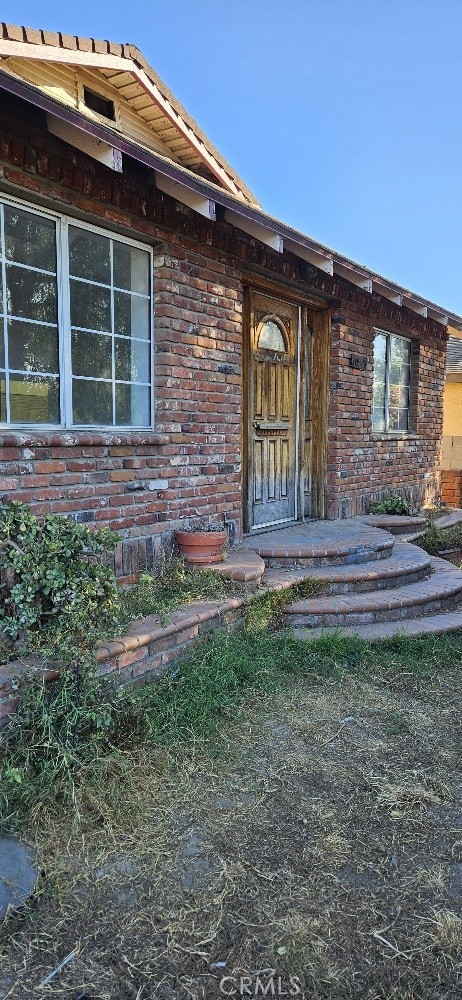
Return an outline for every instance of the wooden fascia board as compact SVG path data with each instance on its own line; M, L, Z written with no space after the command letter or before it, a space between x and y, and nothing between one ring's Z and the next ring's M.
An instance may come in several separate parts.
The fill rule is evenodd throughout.
M115 69L132 72L133 61L107 53L86 52L78 50L63 49L59 47L43 45L34 45L30 43L12 41L8 39L0 39L0 56L69 64L80 66L89 66L97 68Z
M162 94L159 88L149 80L147 74L130 59L109 54L63 49L52 46L35 46L30 43L18 42L0 38L0 56L40 60L83 67L87 66L102 69L112 69L130 73L136 81L186 140L205 164L230 193L239 197L243 196L239 188L195 134L192 128L186 124L179 113L175 111L171 104Z
M171 104L162 94L158 87L152 82L144 71L132 63L133 69L130 69L137 81L144 90L153 100L163 113L194 149L201 159L232 195L242 196L242 192L222 167L218 163L214 156L209 152L204 144L195 134L193 130L184 121L179 113L175 111Z

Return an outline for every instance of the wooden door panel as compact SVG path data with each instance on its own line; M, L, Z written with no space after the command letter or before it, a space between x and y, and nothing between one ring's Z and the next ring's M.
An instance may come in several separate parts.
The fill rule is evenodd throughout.
M255 293L252 300L250 331L250 382L251 390L249 404L249 470L250 528L293 521L296 513L296 433L297 411L297 353L299 310L295 305Z

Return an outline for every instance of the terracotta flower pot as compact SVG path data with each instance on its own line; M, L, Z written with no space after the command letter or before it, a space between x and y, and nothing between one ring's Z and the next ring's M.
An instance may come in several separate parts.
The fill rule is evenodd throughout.
M181 554L187 563L194 565L205 565L211 563L217 563L222 561L224 557L224 551L227 540L227 531L223 529L214 531L175 531L175 538Z

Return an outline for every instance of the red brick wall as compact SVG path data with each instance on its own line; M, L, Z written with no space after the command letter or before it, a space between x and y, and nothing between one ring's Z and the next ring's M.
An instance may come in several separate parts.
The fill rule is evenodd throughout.
M0 111L0 187L27 200L41 199L58 209L151 242L155 248L154 280L156 425L154 433L7 433L0 435L0 496L13 496L31 504L34 511L64 512L90 524L106 524L120 531L123 540L116 555L117 575L127 577L152 564L157 551L171 539L171 530L181 518L200 514L221 520L225 514L238 538L241 528L242 305L244 275L248 281L252 270L297 288L330 296L342 321L333 324L332 333L328 492L328 516L348 516L366 509L370 499L398 488L419 500L432 497L437 489L445 330L438 325L305 264L287 252L280 255L221 221L209 222L157 190L147 169L125 158L123 175L115 174L47 133L44 115L21 101L3 99ZM370 434L373 325L410 336L421 346L414 368L414 400L419 389L419 406L412 415L414 437L394 441ZM353 351L368 359L365 373L350 370L347 357Z
M393 491L406 496L416 504L435 502L439 499L440 455L444 380L446 329L434 321L424 319L378 297L357 292L357 301L343 301L339 310L341 322L333 323L331 347L328 491L328 517L346 517L367 512L370 502L383 499ZM408 434L389 435L373 433L371 425L374 327L410 337L412 342L410 430ZM353 353L366 359L366 369L362 371L350 368L349 357Z

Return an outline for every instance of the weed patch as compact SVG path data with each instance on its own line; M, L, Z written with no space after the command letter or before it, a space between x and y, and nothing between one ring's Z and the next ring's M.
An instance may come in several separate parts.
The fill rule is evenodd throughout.
M460 523L448 528L438 528L434 522L431 522L424 534L415 542L422 548L430 554L437 555L439 552L452 549L457 550L462 550L462 525Z
M10 1000L33 1000L39 983L77 948L75 958L54 977L52 996L142 1000L166 995L173 1000L217 1000L221 981L267 984L273 973L275 990L290 990L290 975L297 978L305 998L377 997L386 1000L452 999L459 995L462 890L460 842L461 776L460 638L370 645L333 636L321 643L298 643L283 634L254 631L216 635L193 651L176 679L164 686L155 717L151 687L145 688L152 726L149 736L140 732L138 745L94 745L94 765L89 758L84 782L75 789L81 817L76 825L72 808L37 807L29 822L38 850L42 874L40 890L27 913L12 914L0 932L2 971ZM225 680L216 704L211 696L221 665ZM207 705L197 726L195 716L202 699ZM390 732L390 721L398 719L398 731ZM425 659L427 671L413 669Z
M229 595L240 595L245 592L243 585L223 578L217 572L190 568L179 558L164 558L163 563L157 566L155 574L143 574L137 584L122 591L120 595L120 603L121 611L119 621L120 628L124 628L133 620L157 613L163 621L182 605L201 599L222 600Z

